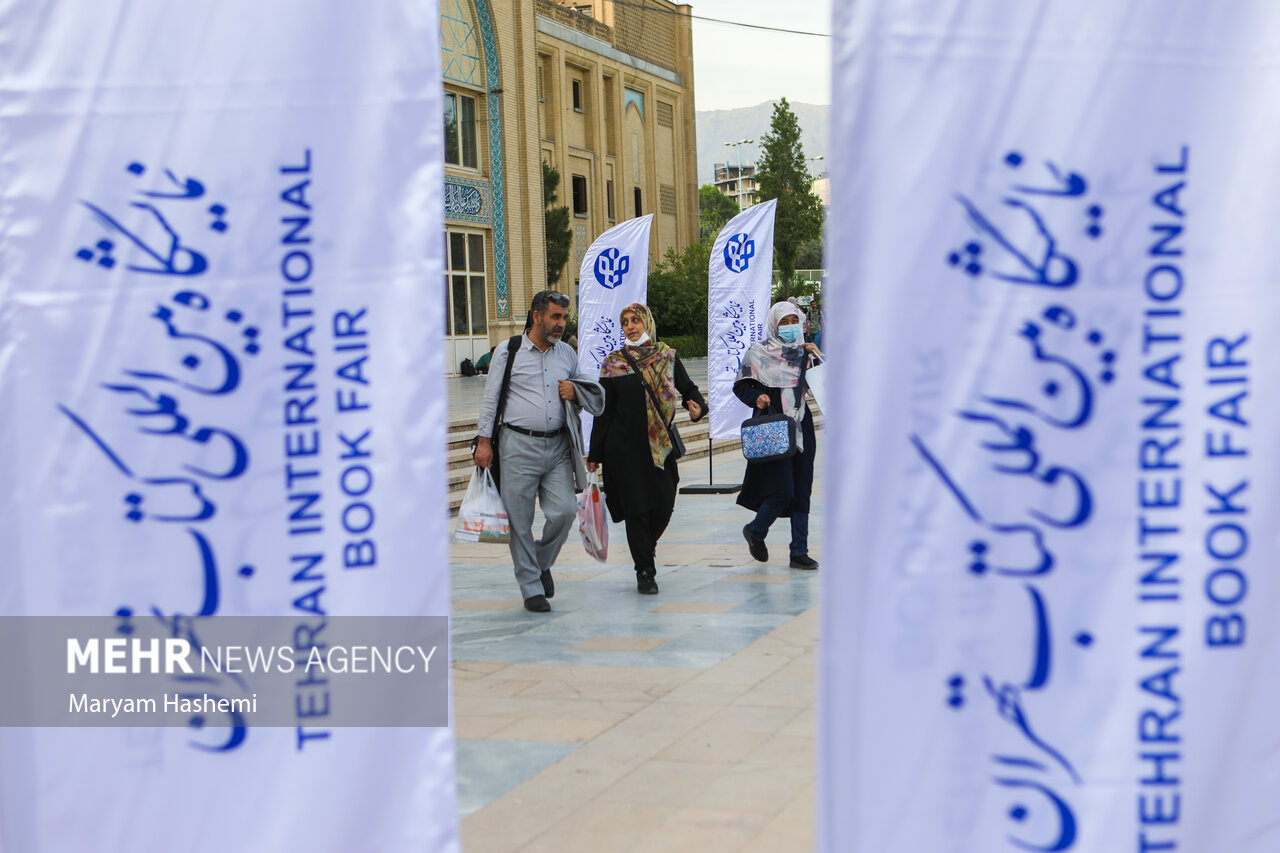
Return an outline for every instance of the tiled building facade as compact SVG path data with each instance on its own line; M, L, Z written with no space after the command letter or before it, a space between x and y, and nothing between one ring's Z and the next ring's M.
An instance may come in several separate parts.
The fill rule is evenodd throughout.
M455 371L461 358L474 358L522 327L530 295L546 286L541 160L560 171L559 203L570 207L574 247L557 286L574 298L578 264L594 238L612 225L638 215L654 213L651 265L670 248L680 249L697 238L698 225L690 7L650 0L642 7L602 0L575 8L543 0L441 0L442 62L445 80L446 222L447 361Z

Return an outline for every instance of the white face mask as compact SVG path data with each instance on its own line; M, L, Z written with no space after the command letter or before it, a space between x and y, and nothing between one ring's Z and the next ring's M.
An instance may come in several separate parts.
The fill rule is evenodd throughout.
M642 332L641 336L636 341L628 341L629 344L633 346L642 346L646 344L650 341L650 337L646 330L646 332Z

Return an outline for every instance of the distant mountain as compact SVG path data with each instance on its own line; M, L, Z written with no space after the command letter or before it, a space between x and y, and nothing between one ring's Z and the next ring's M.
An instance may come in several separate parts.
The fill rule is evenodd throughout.
M745 139L755 140L754 144L741 146L742 164L756 163L760 153L759 138L769 131L774 101L769 101L750 107L728 110L696 111L698 185L714 183L714 163L738 164L737 149L724 143ZM828 106L789 102L802 131L801 141L806 157L825 156L827 133ZM826 162L809 163L810 172L816 176L826 171Z

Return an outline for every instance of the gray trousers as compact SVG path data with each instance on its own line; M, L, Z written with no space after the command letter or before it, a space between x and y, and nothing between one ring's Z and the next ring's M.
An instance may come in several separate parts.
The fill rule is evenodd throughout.
M524 599L544 594L540 573L552 567L573 526L577 507L568 433L548 438L538 438L524 435L502 426L499 439L501 478L500 491L510 522L510 549L516 579ZM539 501L545 520L541 538L535 542L533 538L534 504L535 498Z

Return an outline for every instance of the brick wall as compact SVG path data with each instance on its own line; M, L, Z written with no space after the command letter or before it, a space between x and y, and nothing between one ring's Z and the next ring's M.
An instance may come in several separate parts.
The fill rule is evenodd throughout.
M535 7L535 13L552 19L600 39L611 42L614 38L611 28L590 16L573 10L550 0L536 0Z
M678 70L678 59L677 55L678 35L677 24L683 20L669 12L675 9L673 4L655 0L645 0L643 7L614 4L614 44L620 50L670 70Z

